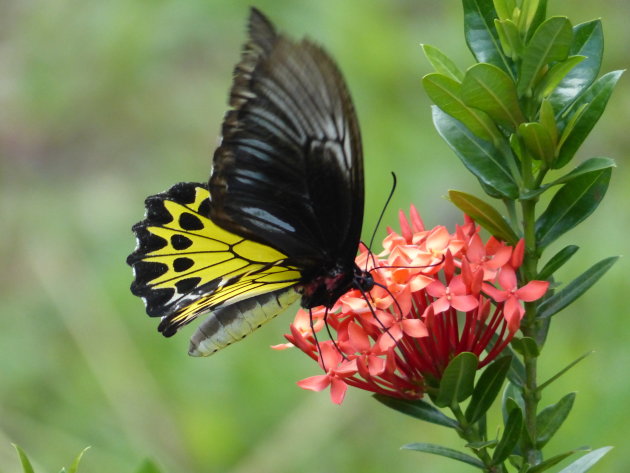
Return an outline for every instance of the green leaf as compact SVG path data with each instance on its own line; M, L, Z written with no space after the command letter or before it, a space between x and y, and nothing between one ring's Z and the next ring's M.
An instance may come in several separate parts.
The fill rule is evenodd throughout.
M498 442L497 440L493 439L494 440L472 442L465 444L465 447L477 451L488 448L494 448Z
M550 136L555 147L558 141L558 132L557 125L555 119L553 108L549 101L544 98L541 103L539 114L539 120L541 124L545 127Z
M501 195L512 199L518 197L518 188L511 173L504 157L499 150L490 143L476 137L472 132L456 119L447 114L435 105L432 109L434 125L440 135L457 155L465 166L471 172L484 184L494 189Z
M537 29L545 20L547 16L547 0L538 0L536 6L534 15L529 17L532 19L528 21L529 26L527 29L527 39L529 40ZM531 1L530 4L534 4Z
M471 401L466 410L465 416L470 424L474 423L486 413L500 392L508 372L511 365L512 356L503 356L485 368L473 390Z
M478 357L472 353L464 352L458 355L451 360L445 370L440 381L439 391L435 400L435 404L439 407L452 407L464 401L472 394L474 386L474 380L478 363Z
M546 299L538 306L539 318L547 318L552 316L559 312L578 298L602 277L618 259L620 257L615 256L604 259L594 265L571 282L565 288Z
M575 393L569 393L556 403L545 408L537 416L537 438L536 445L539 450L543 448L558 430L568 416L573 406L575 398Z
M539 384L537 388L538 392L542 392L546 387L550 385L558 379L576 365L584 359L594 353L594 351L589 351L576 359L570 363L550 378L541 384Z
M484 111L494 120L501 125L513 131L525 120L520 108L515 84L508 74L501 69L491 64L481 63L473 66L467 70L462 84L461 93L462 98L467 105Z
M412 443L401 446L401 448L405 450L411 450L424 452L442 456L463 462L476 467L482 470L486 469L485 468L484 464L479 460L473 457L453 449L452 449L438 445L427 443Z
M499 239L514 245L519 239L497 210L489 204L478 198L469 194L460 191L450 190L448 196L452 203L469 216L494 236Z
M550 70L544 75L536 89L535 95L540 101L540 99L549 97L569 73L574 68L587 58L584 56L573 55L575 56L569 56L566 60L559 62L552 66Z
M512 361L507 376L511 384L515 385L517 387L522 387L525 383L525 368L523 363L515 354L511 347L508 346L507 349L512 357Z
M511 344L515 351L520 354L524 356L534 357L538 357L540 353L538 346L536 342L533 338L529 337L516 338L516 337L512 340Z
M463 81L464 74L452 60L436 47L428 44L421 44L425 56L437 72L447 76L459 82Z
M391 408L402 413L421 420L435 424L453 428L457 428L458 424L456 420L450 418L428 403L422 400L407 400L376 394L373 397L378 401Z
M525 409L525 405L520 388L515 385L511 383L508 383L502 394L502 400L501 404L502 406L502 416L505 424L506 423L510 413L512 410L516 409L520 411L522 416Z
M514 0L493 0L493 2L498 19L511 19L516 5Z
M567 17L551 17L542 23L536 30L534 34L524 50L517 90L519 96L531 96L532 92L540 73L546 65L558 61L563 61L567 58L573 38L572 26Z
M512 453L520 438L522 429L523 421L522 413L520 409L512 409L509 413L503 434L492 456L492 463L495 465L499 464L508 458L508 456Z
M490 142L493 142L501 139L501 135L494 123L487 114L479 110L468 107L461 98L461 84L455 80L443 74L436 73L432 73L423 77L422 82L427 94L436 105L442 110L462 123L478 137Z
M588 217L597 207L605 195L611 176L611 167L584 173L564 184L554 196L546 209L536 222L536 236L539 248L544 248Z
M537 10L539 5L539 0L529 0L521 2L521 10L519 16L519 29L524 32L530 30L531 23L536 15Z
M555 145L550 134L545 126L537 122L533 122L529 123L522 123L518 128L518 133L521 137L532 158L537 160L541 160L548 164L548 165L552 163L555 157Z
M492 0L463 0L464 16L464 23L466 43L478 62L492 64L511 74L511 67L506 57L503 55L498 36L494 27L494 20L497 16L493 5Z
M145 460L138 469L135 473L159 473L161 472L159 468L150 460Z
M572 108L578 109L584 105L583 110L570 132L563 141L557 160L554 164L554 168L560 168L570 161L601 116L606 106L614 88L623 71L613 71L603 76L599 79L578 97Z
M23 473L34 473L34 470L25 452L16 444L12 444L15 449L16 450L20 460L23 469Z
M604 157L593 157L579 164L577 167L567 174L537 189L524 193L521 197L522 200L530 199L539 195L551 187L569 182L577 177L581 176L590 172L616 167L615 161L610 158Z
M565 247L557 253L550 259L539 273L536 279L542 280L546 280L550 279L553 274L561 267L578 251L579 247L575 245L570 245Z
M587 454L582 457L574 462L570 465L559 472L560 473L583 473L589 470L605 455L613 448L611 447L602 447Z
M549 98L556 112L561 113L575 100L577 96L595 80L600 70L603 53L603 31L600 19L576 25L573 29L573 39L569 54L573 56L583 56L587 58L569 72L553 91Z
M529 468L526 473L541 473L545 471L559 463L568 457L580 451L585 451L590 450L586 447L580 447L554 456L547 459L533 467Z
M495 18L495 27L498 34L505 55L511 57L513 60L519 58L523 50L523 43L516 24L508 19L500 20Z
M70 468L67 473L76 473L78 469L79 464L82 458L85 453L91 447L87 446L89 447L84 448L77 456L70 467Z

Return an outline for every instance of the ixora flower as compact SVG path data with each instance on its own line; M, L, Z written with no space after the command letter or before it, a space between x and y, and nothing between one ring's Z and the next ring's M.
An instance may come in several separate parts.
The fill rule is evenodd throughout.
M452 235L442 225L427 231L416 209L412 205L409 219L400 211L400 234L389 228L382 253L375 255L362 248L356 260L358 267L368 268L376 281L366 300L357 289L349 290L330 310L320 307L308 311L299 310L286 338L291 343L276 346L277 350L295 345L319 364L325 373L299 381L298 386L318 392L329 387L332 401L338 404L342 402L349 386L397 398L418 399L439 382L449 362L460 353L471 352L479 358L478 368L484 367L499 355L515 335L525 311L521 303L534 301L542 297L548 288L548 281L532 281L519 288L516 273L522 262L524 246L522 240L513 248L492 237L484 244L479 234L479 229L469 217ZM324 328L334 337L322 342L316 334Z

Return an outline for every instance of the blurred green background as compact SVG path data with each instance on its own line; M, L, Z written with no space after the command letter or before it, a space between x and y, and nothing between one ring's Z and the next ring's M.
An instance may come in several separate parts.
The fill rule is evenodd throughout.
M302 391L294 382L317 372L315 364L297 351L274 352L267 346L281 342L292 315L281 316L248 340L205 360L187 357L189 329L167 341L156 332L157 321L146 316L141 301L128 292L132 274L124 259L136 244L129 227L143 216L143 199L180 181L206 181L224 110L233 66L239 57L250 0L108 0L3 0L0 10L0 262L0 473L18 472L19 466L9 442L19 443L33 459L38 473L57 471L89 444L80 473L132 473L145 458L151 458L166 472L457 472L469 469L444 459L397 449L404 443L423 440L461 448L455 433L398 415L374 402L367 393L351 391L342 407L331 405L327 394ZM395 226L396 211L414 201L428 225L459 223L461 215L442 197L453 187L481 195L477 184L434 131L419 78L430 70L418 44L436 44L466 68L473 61L464 44L460 1L422 0L262 0L256 3L281 29L297 37L306 34L324 45L339 62L352 90L363 131L366 166L366 235L372 231L391 184L388 171L397 171L400 184L385 222ZM569 390L579 391L573 413L548 452L585 445L618 445L596 471L626 472L630 454L627 448L629 400L628 260L621 260L594 289L555 319L540 375L543 380L589 349L597 351L545 392L543 403L554 403ZM618 162L607 198L598 211L555 248L574 242L583 248L560 275L566 282L606 255L625 254L628 248L630 181L627 152L630 146L630 87L623 77L605 114L579 156L608 155ZM620 0L594 3L584 0L551 0L550 12L569 15L574 23L602 16L607 44L603 71L628 67L630 2Z

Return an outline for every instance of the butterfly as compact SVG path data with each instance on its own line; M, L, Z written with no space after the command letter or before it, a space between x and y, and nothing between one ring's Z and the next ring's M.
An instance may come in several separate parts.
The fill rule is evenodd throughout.
M358 121L348 88L334 60L320 47L306 39L296 42L281 34L260 11L252 7L248 24L249 39L235 68L227 112L222 125L222 141L214 154L212 172L208 183L178 183L165 192L146 198L146 218L132 227L138 245L127 260L135 275L130 291L144 300L148 315L162 318L158 330L167 337L202 314L210 313L191 337L189 354L205 357L251 333L300 298L302 307L331 306L352 287L367 292L375 285L371 274L355 265L364 213L363 157Z

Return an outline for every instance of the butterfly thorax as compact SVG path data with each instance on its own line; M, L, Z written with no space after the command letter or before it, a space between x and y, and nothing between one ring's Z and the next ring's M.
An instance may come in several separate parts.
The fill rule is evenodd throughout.
M331 308L343 294L352 288L356 288L364 292L371 290L374 285L374 281L371 274L361 269L355 264L349 268L338 264L317 275L310 276L298 287L302 295L301 305L305 308L311 308L322 305Z

